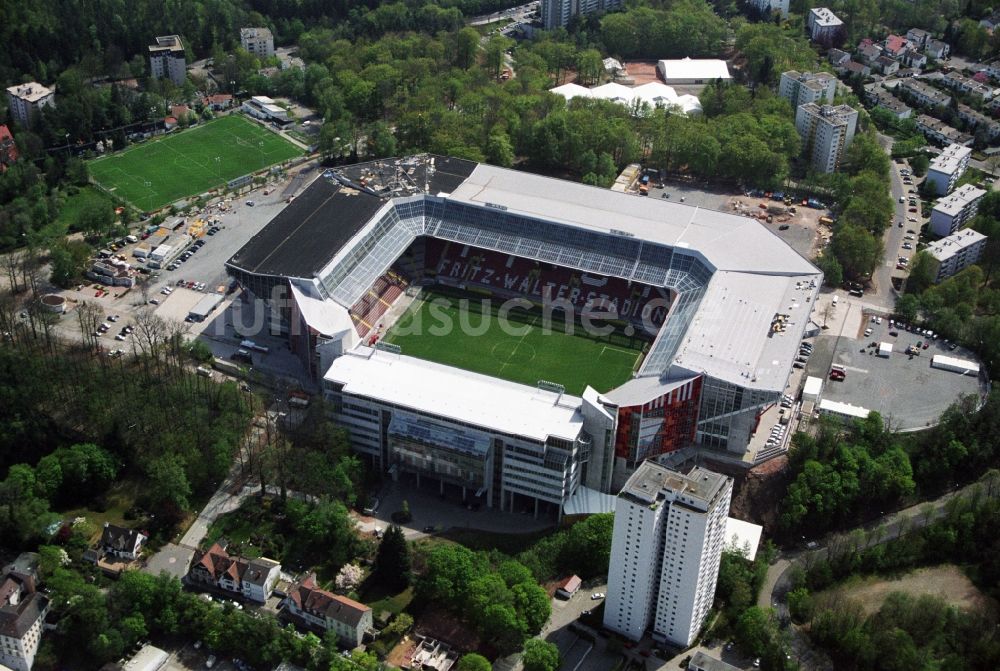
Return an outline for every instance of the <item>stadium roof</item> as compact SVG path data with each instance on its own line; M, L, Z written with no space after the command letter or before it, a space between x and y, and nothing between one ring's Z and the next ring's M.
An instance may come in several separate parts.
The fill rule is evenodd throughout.
M231 271L305 279L299 288L309 299L302 311L311 323L338 330L345 323L343 315L420 234L580 270L673 289L678 296L638 373L656 381L627 383L614 393L616 402L654 398L657 384L668 385L701 373L744 387L775 393L783 390L821 278L820 272L761 223L748 217L616 192L571 182L454 159L422 156L356 165L327 172L228 261ZM321 314L324 304L337 313L328 321Z
M359 345L345 355L338 357L324 376L325 381L344 385L344 391L354 396L371 398L426 415L445 417L489 430L543 442L550 436L575 441L583 427L582 398L543 390L415 358Z
M652 108L659 106L674 106L680 108L685 114L702 113L702 107L698 97L691 95L678 95L674 88L659 82L651 82L635 87L629 87L613 82L589 89L574 83L567 84L550 89L550 92L558 94L569 100L579 97L608 100L630 106L638 102L647 104Z

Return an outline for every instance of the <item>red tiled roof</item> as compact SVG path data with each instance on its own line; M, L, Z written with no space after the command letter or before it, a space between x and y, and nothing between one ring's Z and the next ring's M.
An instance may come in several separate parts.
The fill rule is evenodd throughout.
M887 37L885 44L887 49L894 53L898 53L905 47L907 42L905 38L901 36L892 34Z
M371 610L368 606L343 596L336 595L316 587L315 575L311 574L292 589L289 597L300 609L320 617L327 617L355 627L365 614Z

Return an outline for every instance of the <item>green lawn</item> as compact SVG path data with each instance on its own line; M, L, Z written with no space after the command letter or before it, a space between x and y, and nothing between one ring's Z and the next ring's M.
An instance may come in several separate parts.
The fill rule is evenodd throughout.
M283 138L237 114L233 114L190 129L154 139L112 155L95 159L88 165L92 177L111 192L143 211L154 210L186 197L200 194L234 179L300 155L302 151Z
M509 328L505 331L495 313L481 314L483 304L480 298L469 298L469 314L460 319L458 299L426 290L421 299L415 302L385 337L386 341L400 346L404 354L533 386L540 380L563 384L569 394L580 395L588 384L601 392L607 392L629 379L641 351L642 341L621 336L610 342L585 336L578 325L570 335L559 324L545 332L540 312L515 309L510 312ZM473 327L468 334L458 327L463 321ZM480 328L483 319L488 319L488 328ZM441 328L448 321L452 328Z
M57 219L57 223L65 227L65 230L72 231L80 212L89 204L93 202L107 202L113 206L116 204L104 193L92 186L69 187L64 197Z

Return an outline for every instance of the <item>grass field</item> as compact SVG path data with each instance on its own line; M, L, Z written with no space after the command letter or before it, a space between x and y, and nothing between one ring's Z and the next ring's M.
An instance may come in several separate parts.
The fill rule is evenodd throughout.
M67 230L72 231L82 210L93 202L106 203L112 206L116 205L105 193L90 185L82 187L71 187L65 196L56 221Z
M301 151L288 141L237 114L233 114L190 129L154 139L112 155L95 159L88 164L91 176L106 189L143 211L155 210L185 197L199 194L239 177L300 155Z
M642 343L637 340L631 345L614 344L584 336L578 326L573 334L568 334L559 326L545 331L540 313L515 309L510 312L510 326L505 332L493 310L482 315L483 303L479 298L469 298L469 313L460 318L458 299L426 290L387 334L386 341L400 346L404 354L532 386L541 380L563 384L569 394L580 395L588 384L605 393L629 379L640 354ZM463 321L473 328L459 328ZM447 321L452 328L442 327Z

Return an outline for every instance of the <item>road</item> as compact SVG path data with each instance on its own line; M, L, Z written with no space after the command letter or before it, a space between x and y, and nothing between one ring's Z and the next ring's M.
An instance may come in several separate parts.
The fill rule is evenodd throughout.
M956 498L965 496L981 485L974 483L961 490L950 492L934 500L918 504L894 513L884 515L873 522L840 535L829 536L820 547L809 550L782 553L769 568L758 598L758 606L764 608L773 607L781 623L791 623L786 594L791 590L792 578L796 569L803 570L808 561L827 558L832 547L840 549L851 547L860 550L888 542L897 538L904 532L923 527L945 515L948 503ZM825 655L815 650L805 633L795 624L787 626L792 653L804 669L833 670L833 665Z
M912 229L918 233L922 220L919 212L910 214L908 202L910 196L909 189L916 189L916 185L905 185L899 171L908 168L908 163L898 164L892 161L890 171L890 193L895 207L892 223L884 234L883 242L884 250L883 261L875 270L873 277L876 291L865 295L864 303L889 311L894 309L896 297L891 281L893 276L904 277L906 272L896 270L897 256L905 256L910 259L916 250L902 250L901 246L907 233L907 229ZM887 153L891 152L892 138L879 133L878 140ZM907 221L907 217L918 218L917 222ZM902 196L905 202L899 202ZM898 226L901 221L904 227Z

